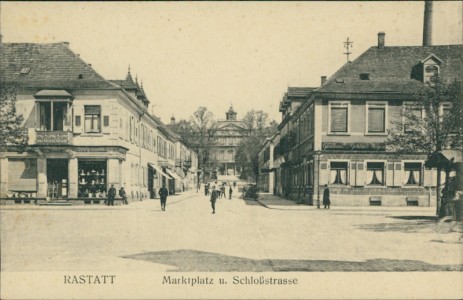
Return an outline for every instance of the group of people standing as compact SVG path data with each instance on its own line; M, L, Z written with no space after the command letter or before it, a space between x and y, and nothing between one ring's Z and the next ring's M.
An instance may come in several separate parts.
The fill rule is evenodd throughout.
M107 196L108 194L108 199L104 201L107 206L114 206L114 202L116 195L116 190L113 184L112 184L108 191ZM125 193L124 187L121 187L119 191L119 195L122 199L122 203L126 205L128 205L128 201L126 195L126 191Z

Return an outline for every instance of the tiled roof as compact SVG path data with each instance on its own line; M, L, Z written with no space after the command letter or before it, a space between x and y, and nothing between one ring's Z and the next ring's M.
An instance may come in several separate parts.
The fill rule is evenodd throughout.
M90 65L86 63L63 43L51 43L47 44L27 43L6 43L1 44L0 59L0 81L25 87L49 89L80 88L117 88L117 86L106 80L93 69Z
M311 91L315 89L316 88L306 87L288 87L288 90L286 94L289 97L307 97L310 93Z
M411 46L389 47L377 48L379 47L372 47L365 52L354 61L346 64L342 67L323 85L315 91L325 93L379 93L383 92L406 93L413 93L417 87L422 85L420 68L422 60L432 55L436 56L441 60L439 76L445 80L454 80L461 81L463 73L462 61L463 45L448 45L444 46ZM370 80L360 80L360 74L367 73Z

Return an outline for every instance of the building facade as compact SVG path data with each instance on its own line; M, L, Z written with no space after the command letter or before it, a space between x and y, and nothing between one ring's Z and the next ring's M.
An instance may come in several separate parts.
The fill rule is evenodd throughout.
M171 186L171 193L175 192L175 182L184 180L176 171L176 138L158 118L148 113L149 101L143 89L129 72L124 80L106 80L69 48L69 43L38 44L26 43L1 44L1 84L16 87L17 113L24 116L24 126L28 129L29 141L26 152L20 153L13 150L0 155L0 197L8 199L28 199L43 200L47 198L61 198L88 203L97 203L104 199L110 186L125 187L129 200L138 200L153 198L161 185Z
M378 45L370 48L355 60L346 64L329 79L322 78L321 86L311 91L303 102L289 117L285 115L280 126L280 141L275 147L275 161L281 162L274 172L280 174L281 190L276 189L276 193L300 202L314 205L319 201L325 184L330 186L332 205L372 205L395 206L417 205L422 206L435 206L436 180L437 170L425 167L426 156L418 151L412 154L399 154L386 146L386 140L394 122L403 122L400 111L416 107L414 92L428 82L431 76L437 75L445 81L462 81L462 45L430 46L416 46L386 47L384 33L378 33ZM422 116L424 111L418 108L416 113ZM441 109L443 115L448 108L444 105Z

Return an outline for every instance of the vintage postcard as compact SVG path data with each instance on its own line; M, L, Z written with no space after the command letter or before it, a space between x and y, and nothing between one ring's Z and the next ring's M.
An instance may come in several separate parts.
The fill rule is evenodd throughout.
M462 1L454 1L162 2L1 2L0 9L0 184L1 299L461 299L463 295L463 106L462 95L463 63Z

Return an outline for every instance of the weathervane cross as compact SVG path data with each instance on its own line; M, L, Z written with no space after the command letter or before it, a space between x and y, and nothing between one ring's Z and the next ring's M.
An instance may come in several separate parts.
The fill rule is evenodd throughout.
M346 52L344 54L346 55L347 59L348 62L349 60L349 55L353 53L348 51L352 46L353 48L353 42L349 40L349 37L346 38L348 39L344 42L344 48L346 48Z

